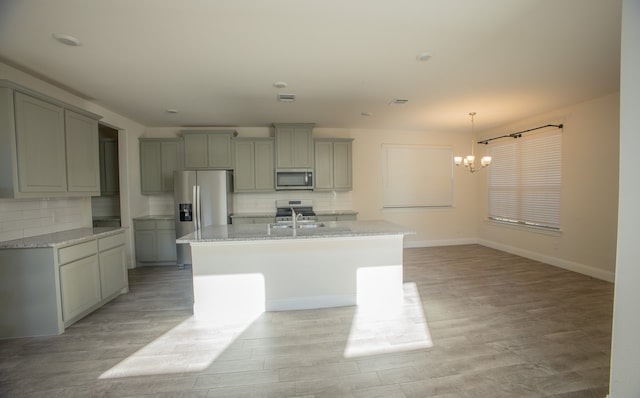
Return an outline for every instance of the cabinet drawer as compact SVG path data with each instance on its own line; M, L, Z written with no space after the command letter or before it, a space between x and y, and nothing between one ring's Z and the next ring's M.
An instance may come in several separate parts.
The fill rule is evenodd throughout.
M154 220L134 220L134 229L137 230L155 230L156 228L156 221Z
M171 230L175 229L175 224L174 220L156 220L156 228L159 229L167 230Z
M98 239L98 247L100 252L119 246L124 245L124 234L120 233L118 234Z
M96 240L86 242L75 245L65 247L58 250L58 260L59 264L64 264L86 257L97 254L98 249Z

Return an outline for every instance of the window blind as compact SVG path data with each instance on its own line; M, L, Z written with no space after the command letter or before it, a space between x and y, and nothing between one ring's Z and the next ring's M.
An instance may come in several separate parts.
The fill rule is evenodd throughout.
M492 144L488 151L492 158L492 163L488 170L488 190L489 196L488 215L489 219L512 223L560 230L561 150L561 134L559 130L547 133L533 135L513 140Z

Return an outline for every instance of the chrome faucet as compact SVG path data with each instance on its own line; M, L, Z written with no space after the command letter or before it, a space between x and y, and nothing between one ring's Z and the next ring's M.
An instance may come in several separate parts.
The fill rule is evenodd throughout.
M292 228L296 230L297 226L298 218L302 216L302 213L296 213L293 207L291 208L292 216Z

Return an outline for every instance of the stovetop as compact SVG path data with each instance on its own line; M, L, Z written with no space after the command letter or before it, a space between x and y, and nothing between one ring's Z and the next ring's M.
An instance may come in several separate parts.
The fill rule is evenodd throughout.
M312 220L316 218L315 212L313 210L312 204L312 200L276 200L276 221L290 221L292 216L292 208L295 210L296 214L301 214L302 220Z
M312 208L308 207L294 207L296 214L302 214L302 216L315 216L315 213ZM291 208L278 208L276 213L276 217L292 216L292 212Z

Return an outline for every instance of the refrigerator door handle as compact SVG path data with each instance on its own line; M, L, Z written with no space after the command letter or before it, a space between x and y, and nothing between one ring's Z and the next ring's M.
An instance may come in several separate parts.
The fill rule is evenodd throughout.
M202 201L201 186L199 185L198 184L197 189L198 217L198 230L200 231L202 228L202 214L201 199Z
M201 190L201 186L197 184L197 197L198 223L198 230L199 232L202 228L202 214L201 201L202 197Z
M193 213L193 218L194 230L197 230L197 210L196 191L196 185L192 186L192 193Z
M194 184L192 193L193 197L193 214L194 230L199 230L200 228L199 222L200 218L199 195L199 186Z

